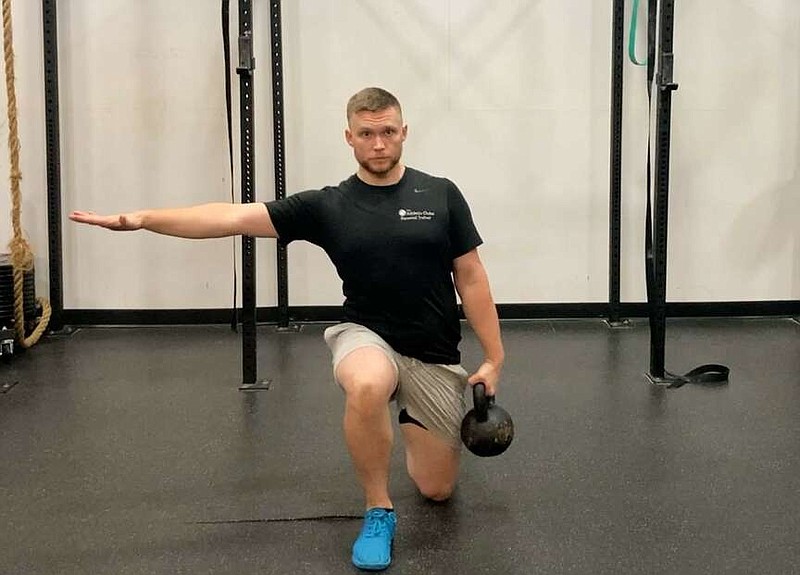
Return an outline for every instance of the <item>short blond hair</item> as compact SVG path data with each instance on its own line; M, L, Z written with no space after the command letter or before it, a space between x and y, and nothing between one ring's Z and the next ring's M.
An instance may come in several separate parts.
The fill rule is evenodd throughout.
M381 88L375 87L369 87L361 90L355 94L349 99L346 110L348 123L353 115L363 111L375 112L391 108L396 108L402 117L402 110L399 102L396 97L389 92Z

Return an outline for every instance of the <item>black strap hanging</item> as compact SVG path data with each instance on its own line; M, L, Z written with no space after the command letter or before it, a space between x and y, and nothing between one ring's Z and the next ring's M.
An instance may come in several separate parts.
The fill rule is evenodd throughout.
M230 0L222 0L221 14L225 73L224 71L226 100L227 126L230 173L230 187L231 203L235 203L234 168L234 162L232 128L232 86L230 69L231 65L230 32ZM233 302L231 318L231 330L238 333L239 318L237 300L237 277L235 250L235 242L233 242Z
M673 69L672 38L674 15L674 0L648 0L648 58L647 63L648 123L647 178L647 195L645 241L645 260L646 290L651 340L649 378L655 384L671 388L681 387L687 383L706 384L723 384L728 382L729 367L718 364L708 364L700 366L683 375L676 375L664 370L666 311L666 278L669 157L671 113L671 93L677 89L672 77ZM655 153L655 198L651 201L653 176L651 154L653 147L652 105L654 97L654 85L656 102ZM659 11L662 19L657 44L656 39ZM656 55L659 63L658 75L655 69Z

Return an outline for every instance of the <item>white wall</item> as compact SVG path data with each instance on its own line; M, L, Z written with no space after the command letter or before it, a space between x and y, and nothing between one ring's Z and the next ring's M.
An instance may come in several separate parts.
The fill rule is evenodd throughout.
M453 179L467 196L486 244L482 251L498 302L601 302L607 300L610 61L611 2L568 0L421 0L415 1L337 0L283 3L288 191L292 192L341 181L355 170L351 152L343 140L344 106L350 94L367 85L385 86L400 98L409 127L406 164ZM800 299L800 250L798 177L800 120L800 6L793 0L676 3L676 57L670 209L668 298L673 301ZM219 0L59 2L63 208L106 212L230 199L226 136ZM64 228L65 308L223 308L231 304L233 264L240 267L233 240L183 241L140 233L120 235L65 223ZM22 153L24 225L36 253L38 293L47 295L47 255L41 7L39 2L13 3ZM622 301L643 301L644 164L647 110L644 70L626 61L623 202ZM268 3L256 0L257 191L260 201L273 198ZM342 301L335 271L318 248L297 243L290 248L290 302L294 305L331 305ZM274 305L274 242L259 240L258 305ZM0 194L0 239L11 237L8 192ZM0 175L7 188L7 146L2 146Z

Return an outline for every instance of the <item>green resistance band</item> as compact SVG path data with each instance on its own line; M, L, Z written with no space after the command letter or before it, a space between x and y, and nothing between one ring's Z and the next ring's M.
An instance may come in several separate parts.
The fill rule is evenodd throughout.
M638 13L640 0L633 0L633 4L629 36L629 47L628 51L630 60L634 65L641 66L646 66L648 63L646 58L644 62L639 62L636 57L635 49L638 23Z

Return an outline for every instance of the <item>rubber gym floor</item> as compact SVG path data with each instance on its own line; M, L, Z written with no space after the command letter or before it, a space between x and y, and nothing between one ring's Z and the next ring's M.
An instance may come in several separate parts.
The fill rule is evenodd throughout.
M792 319L756 319L670 319L667 325L666 366L680 374L702 363L724 363L732 369L728 386L663 388L648 383L649 333L646 321L633 320L628 328L609 329L602 320L503 322L507 361L497 401L514 416L516 436L507 453L493 459L464 454L460 483L452 501L434 506L420 497L406 475L399 434L393 451L391 489L398 517L393 563L387 574L784 574L800 572L800 327ZM270 326L258 327L258 377L271 380L269 391L241 392L241 336L222 326L83 328L68 336L50 337L3 365L1 383L14 386L1 395L0 572L11 574L340 574L355 573L349 550L360 526L363 504L341 434L343 396L332 380L322 324L308 324L298 333L278 333ZM464 327L464 367L475 368L481 352L473 333Z

